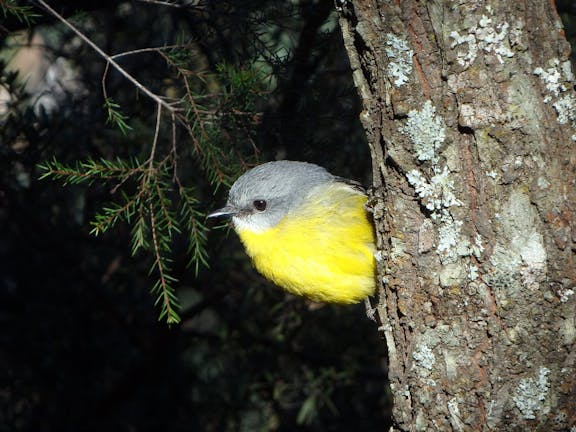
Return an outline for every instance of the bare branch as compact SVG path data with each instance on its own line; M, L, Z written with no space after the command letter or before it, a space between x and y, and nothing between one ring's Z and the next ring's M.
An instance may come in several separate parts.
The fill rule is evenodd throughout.
M166 6L176 8L184 8L188 6L159 0L137 0L144 3L157 4L155 5Z
M142 92L157 103L165 108L170 112L175 112L179 110L171 105L162 98L149 90L123 68L110 56L101 49L83 33L71 23L59 14L44 1L42 0L35 0L50 13L70 29L87 44L91 47L120 73Z
M158 103L157 110L157 115L152 146L148 162L149 162L149 168L150 172L152 171L155 154L159 135L159 131L161 122L161 116L162 106Z
M153 52L157 53L162 51L164 50L177 48L181 47L178 45L166 45L168 46L156 47L152 47L133 50L128 51L116 54L111 56L110 58L115 59L126 56L131 55L144 53L149 52Z

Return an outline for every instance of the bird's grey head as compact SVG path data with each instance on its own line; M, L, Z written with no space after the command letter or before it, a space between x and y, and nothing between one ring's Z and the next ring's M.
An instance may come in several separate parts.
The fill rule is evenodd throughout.
M321 167L310 163L291 161L275 161L260 165L248 171L238 178L231 188L226 206L210 214L209 217L226 216L231 216L236 229L241 231L245 229L256 232L262 232L274 226L292 209L298 206L311 189L321 184L335 180L334 176Z

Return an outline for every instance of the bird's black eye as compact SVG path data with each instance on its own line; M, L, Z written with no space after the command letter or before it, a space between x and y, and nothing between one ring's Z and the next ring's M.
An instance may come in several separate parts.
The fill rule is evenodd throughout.
M267 204L265 200L257 200L253 201L254 208L259 211L264 211L266 208Z

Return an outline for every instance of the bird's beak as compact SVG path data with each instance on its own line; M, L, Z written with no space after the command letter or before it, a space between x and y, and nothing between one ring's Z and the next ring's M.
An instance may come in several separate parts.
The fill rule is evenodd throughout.
M226 217L230 217L235 215L239 213L238 209L230 205L226 205L226 206L211 213L207 215L207 218Z

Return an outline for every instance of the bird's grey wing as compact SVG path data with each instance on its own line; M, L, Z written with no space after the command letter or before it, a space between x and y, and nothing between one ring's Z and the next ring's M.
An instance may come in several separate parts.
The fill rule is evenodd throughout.
M345 178L337 176L335 176L335 181L340 182L346 184L350 186L354 189L365 194L366 194L366 188L360 183L354 180L352 180Z

